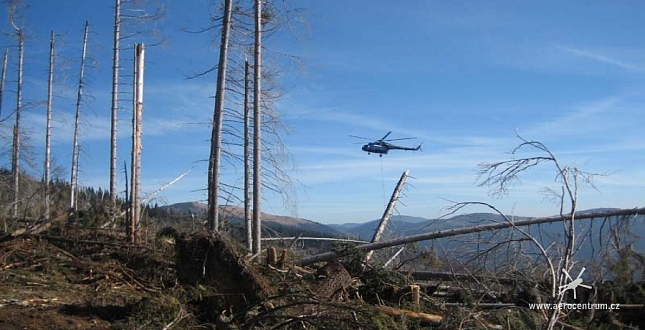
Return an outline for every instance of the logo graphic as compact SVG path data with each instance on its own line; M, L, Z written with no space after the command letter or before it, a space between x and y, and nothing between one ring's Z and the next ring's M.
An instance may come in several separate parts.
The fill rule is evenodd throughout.
M562 269L564 273L570 282L564 285L559 286L559 291L558 296L563 295L566 291L571 290L573 290L574 295L574 299L577 299L576 292L576 288L579 287L583 287L589 289L593 288L592 287L587 285L582 284L583 280L581 276L587 268L583 267L579 273L575 280L570 276L566 269Z

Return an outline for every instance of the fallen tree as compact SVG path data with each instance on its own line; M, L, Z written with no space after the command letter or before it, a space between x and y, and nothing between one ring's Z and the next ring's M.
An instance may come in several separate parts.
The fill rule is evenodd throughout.
M487 231L515 227L520 227L539 224L571 220L572 214L547 217L540 217L526 220L507 222L503 222L467 227L431 232L408 236L356 246L356 249L362 251L371 251L421 241ZM579 212L575 213L573 218L577 220L603 218L619 216L625 216L645 214L645 208L636 208L632 209L623 209L601 212ZM343 255L333 251L328 252L308 257L295 261L294 264L303 266L312 264L317 262L335 260Z

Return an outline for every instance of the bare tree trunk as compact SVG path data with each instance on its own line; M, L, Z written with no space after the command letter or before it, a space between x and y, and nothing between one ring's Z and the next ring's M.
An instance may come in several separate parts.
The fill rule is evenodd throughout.
M114 29L113 52L112 78L111 123L110 157L110 196L111 212L114 222L114 218L117 212L117 140L118 118L118 91L119 69L120 26L121 22L120 14L121 8L121 0L115 0Z
M130 217L130 209L129 205L131 205L130 195L129 190L128 173L127 168L127 164L125 160L124 160L123 164L124 182L124 193L126 201L127 211L125 214L126 219L126 224L130 224L132 223ZM125 231L129 234L130 234L130 228L128 227L129 228Z
M250 252L254 246L252 245L253 239L252 222L251 213L251 198L250 189L251 175L250 134L249 91L250 93L250 65L247 59L245 59L244 100L244 181L244 210L246 233L247 248Z
M512 222L504 222L452 229L401 237L390 240L365 244L356 247L356 249L363 251L369 251L421 241L487 231L515 227L520 227L537 224L564 221L571 219L572 215L559 215L557 216L536 218L532 219ZM630 215L645 214L645 208L638 208L636 209L625 209L613 211L575 214L576 220L602 218L617 216ZM294 262L294 264L301 265L308 265L316 262L333 260L341 256L334 252L324 253L301 259Z
M254 55L254 142L253 163L254 167L253 192L253 243L252 254L260 253L261 247L261 190L262 186L261 177L261 128L262 124L261 101L261 73L262 67L261 63L262 59L261 45L262 35L262 0L255 0L255 32Z
M130 203L130 237L132 244L137 241L137 233L141 212L140 184L141 163L141 151L143 96L143 86L145 55L145 48L143 44L135 44L134 92L134 104L132 126L132 149L131 172L131 181L132 183Z
M79 134L80 116L83 92L84 74L86 54L89 25L89 21L86 21L84 32L84 36L82 50L77 97L74 130L71 174L70 187L70 208L72 211L76 210L77 204L78 174L79 156Z
M3 94L5 85L6 75L6 71L8 60L8 49L6 49L4 54L3 61L2 72L0 78L0 114L1 116L1 112L3 100ZM4 232L8 231L7 221L6 216L5 218L3 213L3 228Z
M0 75L0 116L2 112L2 108L3 94L5 85L6 77L6 72L8 60L8 49L6 49L3 58L2 71Z
M18 214L19 189L20 179L20 124L22 105L21 106L22 98L22 81L23 69L24 47L24 34L22 29L18 29L19 54L18 63L18 70L17 89L16 100L15 123L13 130L12 166L13 191L12 202L12 217L17 218Z
M373 243L379 241L386 227L399 196L402 188L407 178L409 171L405 170L403 173L394 190L384 213L371 241ZM364 259L364 263L366 266L373 254L373 250L367 253Z
M48 75L48 87L46 111L46 130L45 153L44 176L44 196L45 208L44 215L45 219L49 219L50 215L50 203L51 199L50 194L50 185L51 177L50 179L51 167L51 130L52 110L53 88L54 49L54 37L55 39L54 31L51 31L50 42L50 51Z
M217 85L215 99L211 145L211 150L209 160L208 197L208 215L209 229L216 232L219 228L219 185L221 161L222 132L224 109L224 102L226 87L226 75L229 38L231 28L232 8L232 0L225 0L225 4L218 67Z

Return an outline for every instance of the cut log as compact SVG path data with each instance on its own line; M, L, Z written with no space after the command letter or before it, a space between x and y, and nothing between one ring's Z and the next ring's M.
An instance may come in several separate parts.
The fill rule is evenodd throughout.
M417 312L386 306L376 305L375 308L381 312L388 315L400 317L403 316L420 320L420 321L429 323L434 325L438 325L443 321L443 316L439 315Z

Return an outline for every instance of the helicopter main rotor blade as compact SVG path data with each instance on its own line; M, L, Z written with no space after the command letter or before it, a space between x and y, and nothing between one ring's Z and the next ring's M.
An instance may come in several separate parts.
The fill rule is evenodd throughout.
M410 138L405 138L389 139L383 141L393 141L406 140L417 139L413 137L408 137Z
M382 137L379 141L382 141L386 139L392 132L390 130L386 135Z
M369 140L375 140L373 139L364 137L352 135L349 135L350 137L362 139Z

